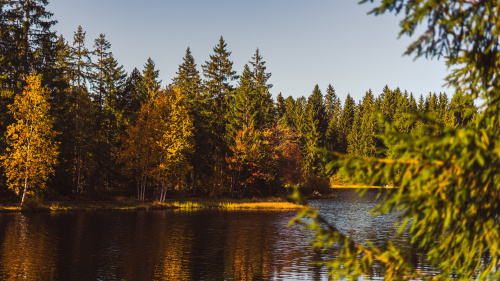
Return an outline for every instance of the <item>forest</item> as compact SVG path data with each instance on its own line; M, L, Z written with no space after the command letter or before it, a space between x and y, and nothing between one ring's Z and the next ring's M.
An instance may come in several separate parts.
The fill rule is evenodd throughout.
M473 100L458 88L450 97L445 93L432 93L416 96L404 90L385 87L378 93L368 90L362 99L356 102L349 94L343 102L331 84L324 90L316 84L309 95L297 98L271 95L270 73L258 47L239 75L233 66L226 41L221 36L213 49L209 60L202 63L200 73L189 46L174 78L163 87L159 72L151 58L141 67L127 73L114 56L110 43L103 33L89 44L84 30L80 25L69 40L55 34L53 14L46 10L47 0L19 1L0 0L0 142L1 168L0 195L11 200L38 200L65 197L104 198L112 194L134 196L139 200L164 201L172 196L249 197L275 196L286 193L291 185L299 184L306 193L316 190L327 193L332 182L357 180L329 174L318 147L353 156L395 159L399 157L398 150L382 141L377 135L394 132L415 135L440 135L439 126L433 132L426 129L433 124L444 124L456 128L466 125L475 117L464 113L467 109L475 110ZM414 115L427 117L415 121Z

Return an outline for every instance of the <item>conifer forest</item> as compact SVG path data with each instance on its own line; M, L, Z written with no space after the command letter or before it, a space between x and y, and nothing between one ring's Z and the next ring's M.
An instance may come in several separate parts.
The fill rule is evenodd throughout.
M417 136L442 134L439 130L427 130L431 124L445 124L457 128L465 125L476 117L464 113L467 109L475 110L473 100L459 89L451 93L411 93L399 88L368 89L361 100L356 101L348 94L344 101L337 94L333 83L323 89L311 82L311 92L297 98L274 92L269 81L271 73L262 54L265 50L256 49L243 69L234 69L229 42L215 37L213 50L206 50L210 60L202 62L196 60L189 47L172 81L161 81L159 71L151 58L127 73L112 52L113 46L102 33L98 38L87 38L85 30L79 25L71 39L56 35L53 14L45 8L49 0L15 1L0 0L0 145L1 165L0 194L15 201L34 200L84 196L100 198L116 194L135 197L139 200L164 201L173 196L240 197L265 197L286 194L292 185L300 185L306 194L316 190L326 193L332 183L356 181L356 177L344 177L340 167L330 174L321 152L322 148L347 155L383 159L398 159L400 151L383 142L378 136L384 133L404 133ZM412 115L427 116L417 121Z

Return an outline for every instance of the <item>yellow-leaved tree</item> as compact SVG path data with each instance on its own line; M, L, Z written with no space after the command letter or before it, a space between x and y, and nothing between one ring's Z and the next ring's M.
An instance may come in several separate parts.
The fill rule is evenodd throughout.
M194 128L186 107L183 97L178 89L170 88L164 91L160 91L156 98L156 104L155 111L158 115L157 120L158 131L160 135L159 141L157 143L161 149L160 161L158 168L158 176L157 180L160 186L159 200L164 201L168 187L180 189L186 185L187 177L193 168L189 164L189 157L194 151L194 136L193 132Z
M41 75L30 75L26 77L26 85L22 93L16 96L13 104L9 106L10 111L16 121L7 128L7 137L10 145L2 159L3 164L8 181L9 188L13 189L18 195L22 192L22 203L24 203L27 194L37 194L44 190L46 182L49 176L54 173L53 167L57 164L58 144L54 139L56 134L53 129L53 120L49 113L50 106L48 100L48 92L45 88L41 86Z
M142 106L136 124L130 128L124 143L124 147L119 158L125 164L126 172L134 176L137 183L138 200L145 200L148 192L152 191L156 200L165 201L167 190L180 189L186 184L186 178L192 168L189 164L188 157L194 152L193 126L181 94L177 89L167 88L156 93L150 101Z

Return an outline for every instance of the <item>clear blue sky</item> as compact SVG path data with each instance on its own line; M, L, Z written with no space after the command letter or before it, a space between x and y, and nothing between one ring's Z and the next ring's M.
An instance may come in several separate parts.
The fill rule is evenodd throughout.
M454 91L443 87L446 68L444 61L431 61L421 58L415 61L412 57L402 55L412 40L398 37L398 18L393 15L373 16L366 13L373 7L369 5L358 5L356 0L140 0L51 0L47 8L59 22L54 29L71 42L75 30L80 24L87 33L87 47L92 48L94 39L103 32L112 45L111 50L120 64L129 72L135 67L141 70L149 56L155 61L164 85L170 83L189 45L199 69L208 59L220 36L226 40L236 71L240 74L245 63L249 61L258 47L272 75L270 81L274 86L271 91L275 97L280 92L286 97L290 95L296 97L309 95L317 83L324 93L328 84L332 84L343 101L349 92L358 102L369 88L378 95L386 84L391 88L399 87L416 95L445 91L450 95Z

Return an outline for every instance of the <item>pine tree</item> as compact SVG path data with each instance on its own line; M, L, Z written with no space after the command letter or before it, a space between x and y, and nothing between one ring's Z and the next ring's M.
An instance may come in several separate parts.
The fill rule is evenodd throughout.
M387 120L390 122L393 120L393 115L396 110L395 111L397 104L397 95L394 91L390 90L388 86L386 85L383 89L382 94L383 98L382 99L382 106L381 110Z
M462 127L466 125L471 122L474 117L476 113L476 108L475 108L473 99L469 96L465 94L463 90L457 87L453 96L449 106L452 113L454 117L454 127Z
M295 129L300 142L301 149L303 150L306 142L305 137L309 129L307 119L307 112L306 108L307 102L305 97L303 96L296 99L295 104L293 108L293 125Z
M284 116L286 111L286 107L285 100L280 92L277 97L276 102L276 106L275 104L276 110L276 117L278 121L278 123L281 123L282 121L283 116Z
M305 145L303 149L304 155L304 170L308 172L317 172L321 170L319 157L314 150L316 148L324 147L326 140L325 138L328 125L326 109L323 103L323 96L318 85L316 85L311 95L308 99L305 112L303 138L304 136Z
M150 58L148 58L148 59L145 65L144 64L144 69L142 73L143 80L142 83L142 88L143 94L148 98L146 99L151 99L159 90L161 86L161 80L158 80L159 76L159 70L156 70L154 61Z
M93 71L91 74L91 84L94 95L94 100L98 105L101 110L104 106L104 102L107 95L106 90L106 80L108 72L107 66L109 65L110 58L110 54L109 50L112 45L106 40L105 35L101 33L99 37L95 41L93 54L96 56L97 61L92 64Z
M228 114L228 121L231 135L234 135L234 133L241 130L245 127L250 129L250 124L254 130L255 128L255 124L261 124L259 123L261 116L259 115L260 105L260 100L256 91L256 87L255 82L252 78L252 74L248 64L246 64L240 78L232 106L230 111Z
M377 143L375 138L375 134L380 133L379 129L378 120L376 115L375 107L374 109L375 100L371 90L369 90L365 95L363 99L362 106L363 111L360 117L361 117L360 135L358 149L358 155L365 157L373 157L377 156Z
M295 125L295 101L292 96L288 96L285 100L285 108L282 119L282 125L293 130L293 131L297 133L297 129Z
M16 121L8 127L7 134L12 146L7 151L7 156L3 158L3 163L9 183L9 187L14 190L18 195L22 193L22 198L21 202L24 203L27 194L37 194L44 190L49 176L54 173L53 166L57 164L58 145L54 140L56 134L53 128L53 122L52 118L49 114L50 106L48 102L48 92L41 85L41 76L33 76L26 77L26 87L22 94L16 96L14 102L10 107L10 109Z
M226 50L227 45L222 36L221 36L218 44L213 48L214 54L210 56L210 61L206 61L202 67L205 78L204 85L204 110L206 124L204 126L206 146L206 159L212 159L214 165L210 165L212 170L213 187L213 191L220 190L224 188L223 177L223 169L224 157L229 151L228 142L230 138L227 132L229 106L233 97L233 86L229 83L236 78L236 71L232 70L233 62L228 59L231 53Z
M360 153L360 143L362 131L361 133L362 114L362 110L361 103L356 106L355 107L354 112L354 117L350 132L348 133L347 138L347 154L352 155L359 155Z
M328 123L325 138L325 147L331 150L336 150L337 146L338 146L337 141L339 132L338 131L338 121L341 111L341 102L339 98L338 98L332 85L329 83L324 100L326 115L326 119Z
M199 73L196 67L195 61L192 55L189 46L186 50L186 54L183 59L183 63L179 67L178 72L176 72L177 76L173 80L173 85L180 90L183 95L187 96L188 100L193 100L200 94L201 90L201 81Z
M48 4L48 0L11 0L9 1L2 1L1 13L2 31L0 38L1 42L3 58L2 64L3 76L7 76L3 84L2 88L9 90L11 94L15 94L19 93L23 90L26 77L33 72L36 72L44 75L50 72L50 68L46 65L57 55L52 49L56 39L55 33L49 29L58 22L50 19L53 15L44 8Z
M87 82L90 76L90 71L92 66L91 57L91 53L85 46L85 42L86 32L84 32L81 26L79 26L73 37L73 43L71 48L70 46L69 62L71 66L70 75L72 81L75 86L79 89L86 88Z
M258 109L255 114L257 115L254 121L254 125L256 129L260 129L271 126L272 123L274 123L274 115L275 117L274 108L274 104L271 95L269 91L273 85L267 83L270 77L271 77L271 73L265 73L266 69L265 62L259 52L258 47L255 54L250 62L252 66L252 70L251 74L255 89L256 92L255 99L258 99Z
M173 86L177 88L184 97L189 115L193 123L194 129L194 153L190 155L189 163L193 168L190 183L192 192L196 194L198 185L203 182L202 178L209 177L211 165L213 164L213 154L215 149L214 144L216 137L212 131L210 119L213 113L210 100L207 95L202 95L202 84L198 70L196 68L196 63L188 46L183 62L178 69L177 75L173 80Z
M94 52L96 60L93 64L93 71L91 74L91 83L93 91L94 102L96 103L98 110L94 124L97 133L95 151L97 167L96 181L95 188L100 188L107 189L111 186L111 182L116 179L118 167L111 164L116 162L118 146L118 137L120 133L118 121L122 118L120 115L120 105L122 102L118 100L122 95L126 82L126 73L113 56L113 53L109 51L111 44L106 39L104 34L100 34L99 38L95 39Z
M348 94L341 114L339 118L338 127L338 152L345 153L347 152L348 142L348 137L350 133L352 126L354 122L355 112L355 102L353 98Z
M80 33L75 33L75 46L70 46L61 35L55 45L58 51L57 62L53 65L55 70L49 78L53 80L49 85L53 85L50 102L51 114L54 118L54 127L58 128L59 133L56 137L60 150L58 164L55 168L55 173L50 187L61 194L68 194L75 191L79 193L91 185L94 168L93 163L95 143L96 128L93 123L94 113L94 105L91 100L84 81L87 70L83 67L81 60L85 60L84 54L88 52L84 46L84 34L80 29ZM75 75L80 75L80 83L78 79ZM89 63L83 61L84 65ZM78 71L80 65L81 72Z
M123 124L127 126L133 123L135 119L135 115L140 109L142 104L144 104L147 102L147 98L140 89L143 82L143 76L137 68L134 68L128 77L125 83L121 96L118 100L119 101L118 106L123 116Z
M228 107L228 102L227 104L228 96L232 96L233 86L229 83L236 78L236 71L232 70L233 62L229 60L230 52L226 50L227 45L222 36L221 36L218 44L213 48L214 54L210 56L210 61L206 61L204 66L202 66L204 75L206 79L204 83L205 89L211 100L213 100L214 104L219 110L218 117L224 117L224 115L227 111Z

